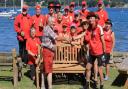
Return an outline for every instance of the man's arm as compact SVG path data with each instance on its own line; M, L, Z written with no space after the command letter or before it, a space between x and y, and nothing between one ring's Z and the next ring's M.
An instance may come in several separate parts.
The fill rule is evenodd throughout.
M20 33L21 32L19 20L19 16L17 16L14 22L14 28L17 33Z

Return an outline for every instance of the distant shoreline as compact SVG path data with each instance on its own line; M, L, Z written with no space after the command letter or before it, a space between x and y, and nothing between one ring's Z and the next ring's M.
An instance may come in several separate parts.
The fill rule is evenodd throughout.
M112 8L128 8L128 7L109 7ZM5 7L8 8L13 8L13 6L7 6L9 7ZM16 6L15 8L22 8L20 6ZM48 6L42 6L42 8L46 8ZM34 6L29 6L30 8L34 8ZM4 8L4 6L0 6L0 8ZM87 8L91 8L93 7L89 7ZM108 8L107 6L106 8ZM94 8L95 8L95 7L94 6Z

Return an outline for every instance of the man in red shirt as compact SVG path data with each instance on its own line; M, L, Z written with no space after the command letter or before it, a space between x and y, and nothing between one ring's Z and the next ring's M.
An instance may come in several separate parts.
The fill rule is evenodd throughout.
M91 71L92 66L97 58L98 61L99 70L100 78L100 89L103 89L103 79L104 81L103 77L103 73L102 66L103 68L102 61L103 54L105 51L105 44L103 31L102 27L98 25L97 18L98 18L96 14L94 12L90 12L88 16L87 17L89 21L90 25L90 26L86 33L85 37L85 41L88 43L89 47L89 57L88 62L86 66L86 79L87 83L86 84L85 89L89 89L89 84L91 72ZM97 87L97 86L95 82L95 87Z
M35 7L36 14L33 16L32 17L32 22L33 26L36 30L36 36L39 37L40 41L42 41L43 30L45 23L45 18L42 14L41 16L41 7L38 3Z
M71 2L70 5L69 11L70 21L73 21L74 17L74 14L75 2Z
M89 10L87 10L87 5L86 1L82 1L82 9L80 11L80 17L83 21L85 19L86 21L86 18L89 12Z
M56 2L55 5L55 11L57 15L59 13L61 8L61 4L58 2Z
M77 27L80 26L80 13L77 11L75 11L74 14L74 18L71 24L74 24L72 23L76 24Z
M70 20L69 11L69 6L67 6L64 8L64 12L65 12L63 16L63 22L68 23L66 24L70 25L72 21ZM68 27L70 27L69 25Z
M56 16L54 12L54 7L55 9L54 2L49 2L48 7L49 13L45 16L46 22L45 22L47 26L48 22L48 18L51 17L51 16L56 18Z
M105 23L108 18L108 14L104 9L104 4L102 0L99 0L98 3L98 11L96 11L96 13L99 17L99 21L98 24L103 27L104 27Z
M61 12L58 12L57 16L56 23L54 27L56 31L57 34L61 33L62 31L63 18L62 16L63 16Z
M25 64L27 63L27 56L26 45L26 41L30 36L30 29L32 25L32 23L31 16L27 13L28 9L28 6L26 5L24 5L22 9L22 13L16 16L16 18L14 22L14 27L17 34L17 37L19 45L19 54Z
M40 50L40 46L41 42L40 42L39 38L36 37L36 32L35 28L33 28L31 29L30 38L27 40L26 45L26 49L28 53L28 60L29 58L28 63L30 65L30 69L31 73L30 71L31 79L34 80L35 80L35 72L36 62L37 56L39 59L39 55L38 57Z

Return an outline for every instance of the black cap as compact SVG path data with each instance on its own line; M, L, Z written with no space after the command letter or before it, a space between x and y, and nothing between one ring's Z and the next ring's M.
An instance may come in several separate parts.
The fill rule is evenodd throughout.
M89 12L87 16L87 20L88 19L91 17L95 17L96 19L100 19L98 15L94 12Z
M104 23L109 24L112 26L113 25L111 20L110 19L106 19L108 20Z

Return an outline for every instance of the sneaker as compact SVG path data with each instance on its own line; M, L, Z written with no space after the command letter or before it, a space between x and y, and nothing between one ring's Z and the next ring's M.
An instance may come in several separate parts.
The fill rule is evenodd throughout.
M97 84L98 84L97 81L94 81L94 89L98 89Z
M103 79L106 81L110 78L107 76Z
M100 89L104 89L102 84L101 86L100 84Z

